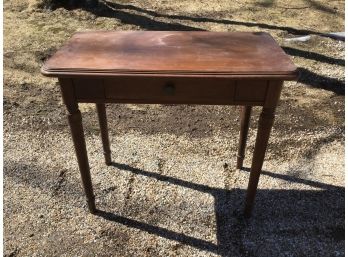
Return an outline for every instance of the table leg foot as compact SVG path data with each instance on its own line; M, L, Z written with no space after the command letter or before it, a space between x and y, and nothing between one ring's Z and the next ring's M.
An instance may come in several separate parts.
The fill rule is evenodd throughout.
M95 214L97 210L96 209L95 200L93 199L87 199L87 202L88 208L91 214Z
M250 217L252 212L253 204L255 199L257 187L262 167L264 159L266 149L272 126L273 125L275 108L266 108L264 107L261 113L259 120L255 149L254 150L252 163L247 192L245 207L244 214L246 217Z
M107 122L106 113L105 104L96 104L97 111L98 115L99 123L101 132L101 136L103 147L103 149L105 160L106 165L110 166L112 162L111 161L111 153L109 140Z
M249 206L245 206L244 213L244 217L248 219L249 218L251 217L252 208Z
M244 160L246 144L247 140L248 130L249 128L251 111L252 107L250 106L242 106L240 117L241 121L240 122L240 132L239 145L237 159L237 169L241 169L243 165L243 160Z

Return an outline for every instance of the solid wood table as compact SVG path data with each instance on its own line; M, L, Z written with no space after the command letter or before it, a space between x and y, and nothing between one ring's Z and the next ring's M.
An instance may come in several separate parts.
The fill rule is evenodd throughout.
M237 160L237 169L242 167L252 106L263 106L259 121L246 199L245 215L250 217L268 141L274 118L274 114L284 80L293 80L297 78L296 68L290 59L269 34L261 32L250 33L244 32L222 32L126 31L120 32L112 31L78 32L44 64L41 71L45 76L58 77L64 102L67 108L70 127L88 206L91 213L96 211L95 202L82 124L81 114L78 108L78 103L96 103L106 164L111 165L111 157L106 118L105 103L188 104L213 105L242 105L241 127Z

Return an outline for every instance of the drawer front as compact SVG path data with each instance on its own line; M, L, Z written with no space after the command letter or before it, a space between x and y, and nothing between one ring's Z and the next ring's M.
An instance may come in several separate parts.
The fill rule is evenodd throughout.
M226 104L231 105L262 105L267 102L269 91L269 85L274 83L266 80L248 79L234 80L226 78L180 78L174 77L170 78L164 77L117 77L113 78L77 78L73 79L73 83L76 97L79 102L108 102L131 103L188 104L211 104L222 105Z
M104 85L106 98L112 100L118 100L118 102L149 103L176 103L199 104L233 104L236 86L235 85L235 81L229 79L197 78L153 78L149 77L143 78L138 77L129 79L125 77L116 78L104 79Z

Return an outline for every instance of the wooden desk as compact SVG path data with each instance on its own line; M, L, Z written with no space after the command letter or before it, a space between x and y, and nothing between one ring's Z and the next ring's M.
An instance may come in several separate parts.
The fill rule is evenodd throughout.
M142 31L106 32L101 31L77 33L45 63L41 71L45 76L58 77L64 102L69 112L68 117L84 189L90 212L94 214L96 210L84 135L78 103L96 103L106 164L111 165L111 155L106 120L105 103L187 104L218 105L242 105L240 138L237 159L237 169L242 167L252 106L263 106L259 120L258 129L245 205L245 215L250 216L268 141L274 118L274 114L284 80L293 80L297 78L296 68L288 57L269 34L258 32L254 33L232 32L158 32Z

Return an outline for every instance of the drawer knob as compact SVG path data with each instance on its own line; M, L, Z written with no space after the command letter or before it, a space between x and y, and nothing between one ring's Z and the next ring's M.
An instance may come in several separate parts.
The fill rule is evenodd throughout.
M163 89L166 94L169 95L174 95L175 91L175 85L172 83L166 83L168 84L164 85Z

